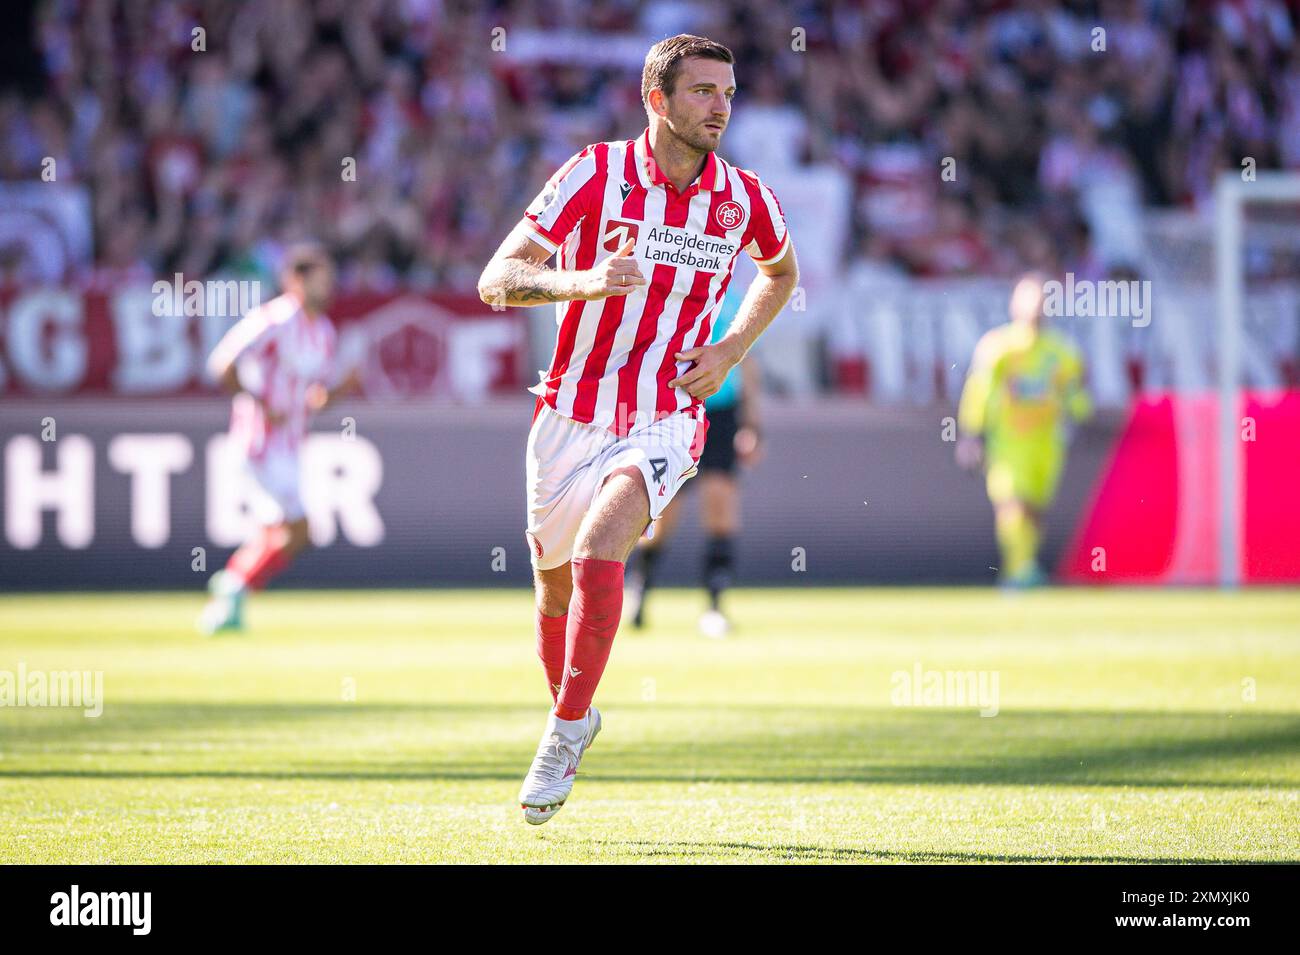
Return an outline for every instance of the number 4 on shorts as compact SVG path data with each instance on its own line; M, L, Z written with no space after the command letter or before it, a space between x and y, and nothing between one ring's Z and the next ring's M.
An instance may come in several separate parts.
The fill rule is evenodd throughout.
M667 469L668 463L666 458L661 457L648 460L652 466L653 472L653 480L660 483Z

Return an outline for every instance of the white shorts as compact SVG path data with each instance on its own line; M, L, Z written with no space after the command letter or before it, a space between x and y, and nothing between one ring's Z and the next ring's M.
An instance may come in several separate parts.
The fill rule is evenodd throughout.
M672 414L621 437L604 428L571 420L539 401L526 452L527 535L533 566L539 569L557 568L571 559L577 532L606 477L615 470L634 465L641 469L649 495L651 527L685 481L694 475L708 425L702 410Z
M254 518L260 525L269 526L296 521L306 516L300 494L300 478L299 455L296 450L272 450L256 458L246 458L244 466L247 501Z

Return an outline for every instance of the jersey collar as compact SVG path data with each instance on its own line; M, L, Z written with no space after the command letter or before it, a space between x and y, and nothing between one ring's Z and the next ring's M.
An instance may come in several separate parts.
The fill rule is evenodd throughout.
M634 143L635 163L640 184L647 189L653 186L670 184L654 160L649 139L649 126ZM701 191L720 191L725 185L725 174L723 165L714 152L709 152L700 175L694 183Z

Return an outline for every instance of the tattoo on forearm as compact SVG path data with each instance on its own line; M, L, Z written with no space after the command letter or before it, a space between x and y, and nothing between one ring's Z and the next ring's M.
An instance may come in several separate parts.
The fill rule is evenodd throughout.
M519 302L541 301L556 302L561 300L559 296L548 290L537 287L525 287L513 290L513 298Z
M530 263L511 260L501 263L495 284L501 304L527 305L536 303L559 302L567 299L554 287L552 270Z

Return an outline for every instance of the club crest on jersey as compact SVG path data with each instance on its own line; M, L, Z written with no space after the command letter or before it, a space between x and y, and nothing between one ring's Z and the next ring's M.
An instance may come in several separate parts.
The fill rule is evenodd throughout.
M530 532L525 532L527 538L532 545L536 555L540 560L544 555L544 551L542 543Z
M617 252L629 239L635 242L639 235L638 223L623 220L609 219L602 245L604 251Z
M743 207L737 202L733 200L726 200L716 208L714 216L717 224L725 230L730 231L740 226L746 217Z

